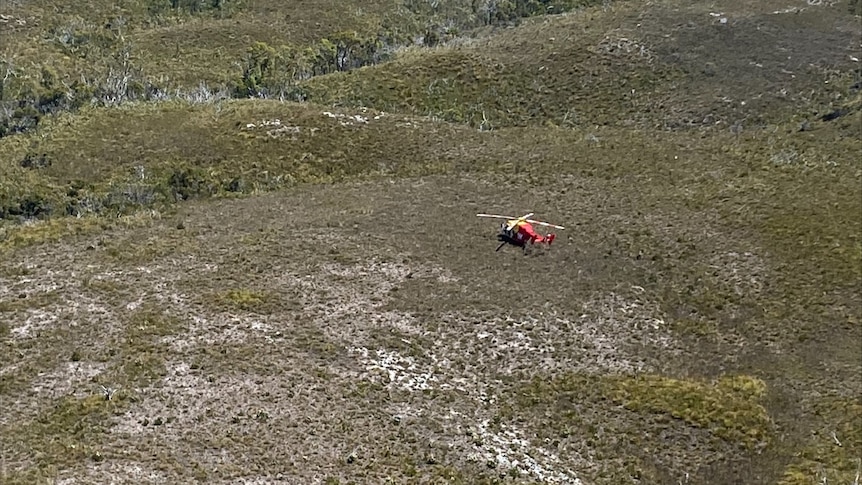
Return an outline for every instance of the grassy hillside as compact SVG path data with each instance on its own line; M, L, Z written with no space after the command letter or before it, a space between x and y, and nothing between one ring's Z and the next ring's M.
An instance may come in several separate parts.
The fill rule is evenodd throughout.
M862 85L859 2L654 2L403 0L364 2L168 2L132 0L109 3L8 2L0 6L0 384L0 478L3 483L175 482L378 483L853 483L862 468L862 300ZM474 217L477 212L527 213L567 227L549 249L494 251L496 223Z
M528 25L477 40L432 50L409 51L391 63L308 81L309 99L332 103L369 106L392 110L415 110L423 114L490 127L551 124L566 126L585 126L613 124L659 129L758 127L794 117L804 118L825 114L847 97L847 86L859 81L858 63L849 58L859 47L848 44L848 33L859 27L850 15L811 9L789 15L762 10L763 6L737 5L722 24L713 9L702 5L654 5L645 10L639 3L624 3L606 11L595 7L564 16L532 19Z

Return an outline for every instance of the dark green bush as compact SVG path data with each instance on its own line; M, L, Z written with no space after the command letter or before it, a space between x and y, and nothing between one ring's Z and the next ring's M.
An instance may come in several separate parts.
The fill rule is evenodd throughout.
M24 168L35 169L50 167L52 163L51 159L46 154L34 155L28 153L19 163L20 166Z
M190 168L179 168L173 170L168 177L167 184L168 194L175 200L179 201L201 196L209 196L217 193L217 187L214 186L202 171Z
M0 199L0 219L36 219L45 218L51 215L53 211L52 203L46 198L38 194L28 194L21 197L4 200Z

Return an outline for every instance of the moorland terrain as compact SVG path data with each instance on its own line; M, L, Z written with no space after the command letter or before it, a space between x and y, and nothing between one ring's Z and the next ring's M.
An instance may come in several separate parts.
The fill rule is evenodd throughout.
M856 0L603 0L121 0L3 0L0 14L0 483L281 483L858 484L862 471L862 2ZM524 214L566 226L549 250L495 250L497 222L475 218L477 212Z

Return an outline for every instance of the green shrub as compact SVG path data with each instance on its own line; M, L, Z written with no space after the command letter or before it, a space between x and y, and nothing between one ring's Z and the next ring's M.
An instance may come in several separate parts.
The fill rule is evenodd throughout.
M239 97L253 97L264 93L265 88L271 87L277 83L276 75L281 58L276 49L263 42L255 42L248 50L244 60L243 72L240 81L235 88L235 95Z
M192 15L212 15L218 17L225 17L237 12L242 8L244 2L236 0L149 0L147 7L148 14L155 17L169 15L183 14Z
M296 85L298 81L335 72L342 72L377 63L386 59L382 49L387 45L381 35L364 37L354 31L343 31L321 39L315 44L303 48L287 45L276 48L263 42L256 42L249 47L242 61L243 71L234 86L234 97L250 97L269 96L280 94L292 99L302 100L306 98L303 90Z

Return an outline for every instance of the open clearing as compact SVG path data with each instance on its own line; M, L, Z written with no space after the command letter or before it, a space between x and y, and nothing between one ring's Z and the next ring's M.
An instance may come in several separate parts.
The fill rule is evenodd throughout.
M58 469L58 480L108 481L119 478L140 482L178 481L312 483L334 478L364 482L457 478L465 482L495 478L546 483L636 482L638 476L663 478L733 476L756 482L761 473L746 456L776 437L757 389L723 396L739 400L742 409L710 409L722 420L740 419L741 424L667 418L673 410L630 409L621 395L633 375L662 375L689 380L692 357L712 349L707 367L692 374L720 374L749 357L742 332L720 328L700 348L677 337L677 318L667 313L654 259L612 250L625 236L661 226L649 247L672 249L680 238L695 242L709 259L686 261L718 268L713 278L746 293L763 291L777 270L767 254L753 242L692 213L654 213L640 220L597 213L579 220L556 213L548 219L574 219L552 250L520 255L516 249L494 253L493 226L473 216L481 208L509 206L504 179L425 177L302 189L247 199L189 204L173 218L154 221L150 227L123 230L32 248L3 263L0 290L9 307L3 380L7 405L2 424L7 474ZM568 179L543 188L541 195L566 203L560 189L577 185L577 199L585 203L615 194L614 188ZM764 349L776 359L791 349L776 341ZM520 207L538 204L537 193L514 196ZM548 411L520 410L524 399L537 399ZM853 400L860 390L854 383L836 397ZM41 438L46 426L54 426L50 442ZM117 391L107 402L100 385ZM404 200L422 200L422 205L404 206Z

